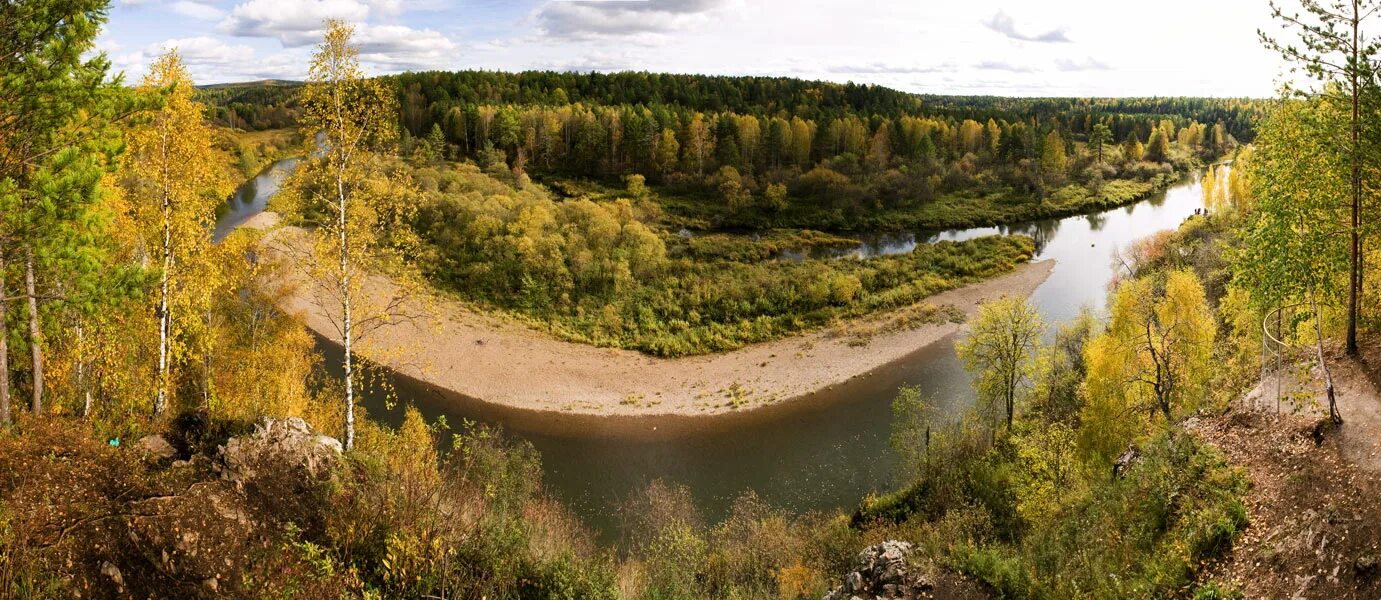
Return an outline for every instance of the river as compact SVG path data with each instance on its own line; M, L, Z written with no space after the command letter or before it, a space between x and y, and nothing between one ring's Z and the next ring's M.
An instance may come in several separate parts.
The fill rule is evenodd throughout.
M894 458L888 446L892 399L901 385L919 385L946 414L960 415L974 400L970 377L955 356L952 336L892 364L810 397L741 414L699 418L667 435L618 435L619 427L593 427L564 415L515 411L447 395L417 381L396 377L397 396L419 408L429 420L444 415L453 426L467 420L499 425L512 434L531 443L542 455L546 487L603 535L614 535L618 520L614 509L634 491L657 479L687 485L704 516L712 522L725 515L734 499L751 489L769 503L797 512L852 507L867 493L893 488ZM1204 206L1198 173L1143 202L1097 213L996 228L980 228L916 234L865 236L862 246L843 252L859 256L910 251L919 242L963 239L994 234L1025 234L1037 241L1036 259L1057 261L1050 276L1031 297L1048 325L1073 318L1084 305L1101 311L1113 273L1113 250L1155 232L1176 227ZM261 210L283 174L296 164L287 161L273 165L238 191L222 221L228 230ZM402 419L401 407L388 408L382 394L371 394L363 402L371 416L396 425ZM340 348L334 344L320 343L329 365L339 364ZM644 419L632 425L645 433L655 426Z

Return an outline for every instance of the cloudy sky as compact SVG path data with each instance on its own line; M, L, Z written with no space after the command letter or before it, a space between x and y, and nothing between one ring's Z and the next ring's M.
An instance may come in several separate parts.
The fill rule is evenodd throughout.
M373 74L426 69L536 69L784 75L826 80L877 83L913 92L1010 95L1139 96L1155 95L1262 96L1271 95L1283 72L1279 59L1259 46L1256 30L1271 27L1266 0L1021 0L597 0L116 0L99 45L130 80L137 80L155 55L172 45L181 49L199 83L302 77L324 18L337 18L356 23L364 64Z

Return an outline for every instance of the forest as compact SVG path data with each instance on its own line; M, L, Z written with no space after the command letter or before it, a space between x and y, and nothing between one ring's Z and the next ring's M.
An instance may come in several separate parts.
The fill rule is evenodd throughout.
M773 78L615 74L437 72L403 74L382 79L397 93L402 152L470 160L487 169L500 167L561 189L584 180L617 184L622 176L638 173L665 198L662 205L694 227L787 227L832 230L925 229L986 225L1072 214L1144 199L1202 161L1216 159L1254 136L1251 124L1264 105L1248 99L1009 99L914 96L879 87ZM253 85L200 91L219 122L228 126L279 127L297 109L294 87Z
M460 72L372 76L362 67L360 32L344 21L327 21L301 83L197 87L177 50L160 54L138 82L123 82L96 45L110 8L107 0L32 0L0 4L0 594L1 597L801 599L919 595L984 598L1376 598L1378 477L1345 454L1367 425L1365 355L1376 348L1375 174L1381 173L1376 48L1351 42L1340 26L1374 26L1372 6L1307 4L1316 22L1273 12L1303 43L1262 41L1321 80L1271 99L1036 99L913 95L875 86L769 78L684 75ZM723 517L703 514L688 486L653 480L622 499L616 539L599 536L546 485L542 456L529 441L486 423L425 418L417 398L400 397L370 346L376 333L407 315L408 299L439 296L546 336L665 357L712 353L886 314L901 328L964 320L951 357L971 376L973 403L957 408L915 386L901 386L890 403L896 485L835 510L795 512L744 490ZM917 244L911 251L863 258L816 256L810 250L853 247L860 231L1004 224L1120 206L1145 199L1188 176L1198 181L1203 207L1172 228L1115 249L1106 306L1087 306L1070 322L1045 323L1033 298L1006 295L981 302L971 316L925 303L932 295L1012 272L1036 254L1036 241L1019 234ZM234 185L288 156L302 158L267 207L280 221L211 238ZM329 355L293 305L310 288L340 350ZM1271 411L1245 402L1289 373L1305 382ZM379 387L404 416L393 425L365 409L362 394Z

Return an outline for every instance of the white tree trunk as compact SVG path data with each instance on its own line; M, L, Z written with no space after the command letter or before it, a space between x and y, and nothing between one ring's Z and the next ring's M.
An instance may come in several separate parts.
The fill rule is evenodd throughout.
M155 416L161 415L166 407L169 381L170 320L169 299L170 273L172 266L170 210L170 200L165 192L163 202L164 220L162 250L162 260L163 266L160 284L160 297L158 310L159 324L159 334L157 388L153 411Z
M34 414L41 414L43 409L44 382L43 371L43 338L39 320L38 303L35 287L34 262L32 248L26 248L25 289L27 299L29 323L29 336L32 364L32 390L31 409Z
M343 334L346 417L345 438L345 450L352 450L355 436L354 425L354 413L352 316L348 244L346 200L343 181L343 173L338 173L337 177L339 242L340 246L340 287L343 315Z
M212 387L212 374L213 352L212 348L213 324L212 299L208 298L206 305L206 334L207 338L205 342L203 356L202 390L203 400L202 407L209 421L211 408L210 403L210 394Z

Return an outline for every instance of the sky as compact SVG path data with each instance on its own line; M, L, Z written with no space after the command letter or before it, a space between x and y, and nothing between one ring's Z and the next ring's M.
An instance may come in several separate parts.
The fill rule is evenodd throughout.
M1281 60L1258 43L1257 29L1276 33L1266 0L1033 0L1013 1L963 0L316 0L113 0L109 23L97 44L132 83L142 77L152 59L170 47L178 47L198 84L268 79L302 79L327 17L356 23L362 63L374 75L414 70L518 70L605 71L640 70L660 72L787 76L843 82L872 83L916 93L1040 96L1271 96L1286 72Z

